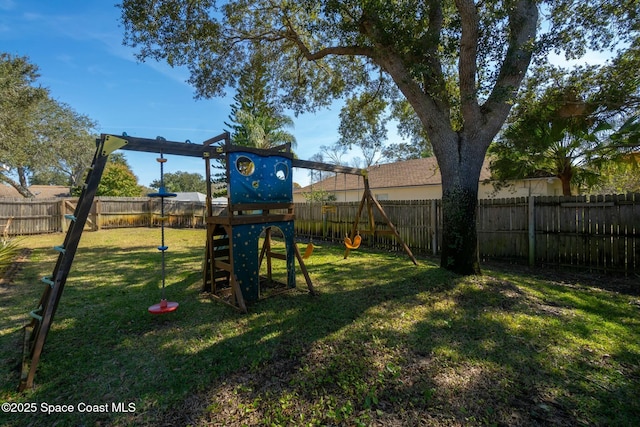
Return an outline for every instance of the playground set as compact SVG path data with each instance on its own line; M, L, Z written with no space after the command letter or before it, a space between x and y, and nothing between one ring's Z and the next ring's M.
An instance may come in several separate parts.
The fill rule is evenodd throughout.
M209 292L211 296L243 312L247 312L247 302L253 302L269 295L296 287L296 260L310 293L316 293L304 262L311 254L314 246L310 243L302 255L295 241L292 171L295 167L358 175L364 179L364 191L350 235L345 237L345 258L362 243L360 234L391 234L395 236L413 263L417 261L380 205L371 193L366 170L303 160L294 158L289 144L269 149L260 149L233 145L227 132L200 143L168 141L161 137L153 139L103 134L96 142L96 151L84 183L74 214L66 216L71 222L63 244L52 248L59 253L52 275L41 279L46 285L37 308L30 312L31 322L24 327L25 333L22 368L19 390L31 388L47 335L57 308L88 216L109 155L119 149L160 154L160 189L148 196L161 199L161 245L157 248L161 252L162 292L160 302L147 308L151 314L161 314L176 311L179 304L165 298L165 253L169 247L165 244L164 221L164 199L177 196L167 191L164 185L164 172L165 154L203 158L205 162L207 188L206 201L206 238L203 268L203 290ZM212 200L211 160L221 160L226 168L228 206L220 215L213 215ZM285 261L286 267L286 284L273 281L272 264L273 259ZM272 237L277 233L283 237L285 248L284 254L274 250ZM388 230L377 230L373 212L376 208L388 226ZM359 219L366 205L369 222L369 230L359 230ZM261 267L266 260L266 277L260 275ZM261 236L264 242L259 250Z

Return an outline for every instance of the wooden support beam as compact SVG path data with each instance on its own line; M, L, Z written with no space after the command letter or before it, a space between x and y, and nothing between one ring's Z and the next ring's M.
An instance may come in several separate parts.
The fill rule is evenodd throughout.
M281 260L287 260L287 256L284 254L279 253L270 251L269 253L269 257Z
M283 209L290 210L294 208L294 204L289 202L282 203L241 203L231 204L230 209L232 211L247 211L266 210Z
M206 219L207 224L235 225L258 224L273 222L281 222L292 221L296 218L294 214L268 214L266 215L260 214L254 215L239 215L228 217L210 217Z
M395 235L398 241L402 246L404 250L410 258L415 265L419 265L416 259L412 253L410 249L403 240L399 234L396 228L389 218L380 204L374 197L369 197L379 211L387 223L389 227Z
M247 309L236 275L233 273L231 273L230 281L233 294L239 308L243 313L247 313Z
M232 273L233 272L231 264L227 262L216 260L215 260L214 264L215 268L216 268L227 271Z
M366 203L368 203L368 199L367 186L365 186L365 190L361 199L355 219L353 227L349 238L353 241L358 231L359 220L363 209ZM351 249L347 247L344 254L344 259L347 259ZM366 181L366 175L365 177L365 183Z
M332 172L348 174L365 176L367 173L366 169L353 168L344 166L330 164L299 159L292 159L292 167L296 167L308 169L320 170Z
M141 138L124 135L110 135L102 134L101 138L113 137L125 140L126 144L119 149L133 151L157 153L161 153L169 155L177 155L190 157L207 158L223 158L223 153L219 153L216 146L183 142L169 141L162 139L157 139ZM210 140L224 140L227 134L222 134Z

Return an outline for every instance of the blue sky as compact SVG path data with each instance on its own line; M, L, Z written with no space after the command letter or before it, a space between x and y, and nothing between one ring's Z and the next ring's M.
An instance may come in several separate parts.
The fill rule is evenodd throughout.
M187 69L173 69L166 65L154 62L138 63L134 57L134 51L122 45L123 30L119 22L119 9L114 6L117 0L96 1L78 0L0 0L0 50L15 55L26 56L40 68L40 84L49 89L52 97L71 106L75 111L86 115L99 123L98 132L153 138L161 136L169 140L199 143L224 131L224 121L228 120L233 93L228 93L227 97L207 100L194 100L194 89L185 82L188 77ZM297 155L305 159L318 152L321 145L330 145L337 141L338 107L313 115L307 114L294 118L295 126L291 131L297 139ZM154 154L123 151L140 183L146 185L159 177L159 167ZM169 155L164 172L186 171L204 174L204 160ZM308 183L308 171L299 170L294 173L294 181L304 184Z

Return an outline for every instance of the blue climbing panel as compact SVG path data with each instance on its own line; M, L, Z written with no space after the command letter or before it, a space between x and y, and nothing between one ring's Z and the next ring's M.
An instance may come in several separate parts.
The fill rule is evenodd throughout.
M229 195L232 204L243 203L283 203L292 202L292 183L291 160L285 157L273 155L267 157L245 152L231 152L229 156L229 168L230 172L229 187Z
M245 207L243 215L262 215L263 204L282 203L291 203L293 199L292 190L292 167L290 158L271 154L264 156L253 152L236 151L228 153L229 181L229 198L232 205L243 204L250 205L255 204L257 209L253 212ZM231 240L233 256L233 269L245 301L254 301L260 299L259 255L261 250L259 239L262 232L269 227L276 227L282 231L286 247L287 287L295 288L295 268L294 225L293 221L276 221L268 222L256 221L256 223L233 225Z
M294 246L294 232L293 221L287 221L285 222L278 222L259 224L237 225L233 227L233 233L232 242L234 258L234 269L243 297L247 301L254 301L260 299L259 266L259 253L261 249L259 242L259 237L264 230L269 227L276 227L281 230L284 236L286 248L287 288L295 288L295 267L294 263L295 257Z

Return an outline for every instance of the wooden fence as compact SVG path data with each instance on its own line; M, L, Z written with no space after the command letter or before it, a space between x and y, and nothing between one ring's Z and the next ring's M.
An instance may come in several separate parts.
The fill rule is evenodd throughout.
M482 259L507 259L532 265L583 266L593 270L630 273L640 271L640 194L625 195L516 198L480 200L477 220L480 255ZM416 201L380 201L383 207L405 241L415 254L435 255L440 254L442 222L441 204L439 200L420 200ZM339 242L349 233L357 212L358 203L334 203L331 208L323 208L318 204L296 204L296 231L299 236L309 239L325 239ZM391 250L401 250L394 237L386 235L367 236L363 234L363 245ZM386 225L382 218L376 215L376 227L384 231ZM363 213L360 224L369 224Z
M5 224L11 217L11 223L8 231L8 235L24 235L60 232L66 232L71 220L64 216L73 214L78 199L12 200L0 199L0 225ZM161 200L156 198L129 198L101 197L95 199L86 225L85 230L93 230L129 227L144 227L160 225ZM180 202L165 200L165 214L168 218L166 224L173 227L204 227L205 221L205 204L201 202Z
M519 198L480 200L478 211L478 230L480 255L484 259L508 259L533 265L582 266L595 270L631 273L640 273L640 194L629 195ZM380 201L383 207L405 241L415 254L436 255L440 253L442 222L441 204L439 200L419 200L415 201ZM8 231L9 235L39 234L66 231L70 221L64 217L74 211L76 199L12 200L0 199L0 226L13 218ZM300 238L341 242L351 229L359 203L349 203L334 203L324 208L319 204L298 203L295 207L296 216L295 229ZM87 226L90 230L124 227L146 227L159 225L160 200L145 198L101 198L96 198ZM204 227L205 207L202 202L180 202L165 200L165 215L169 217L167 225L174 227ZM373 236L363 234L363 246L399 251L400 247L392 236L382 234ZM386 230L386 222L373 210L378 230ZM360 223L366 228L368 222L363 213Z

